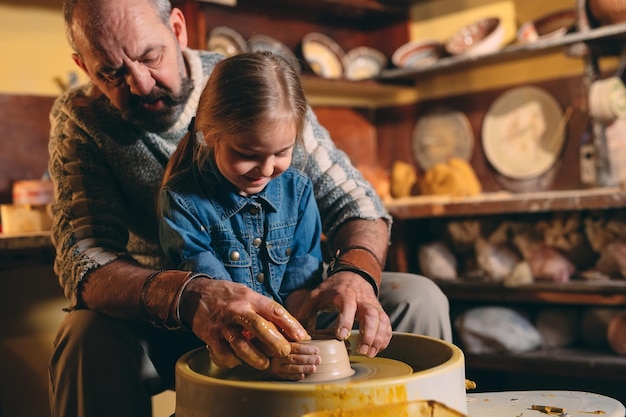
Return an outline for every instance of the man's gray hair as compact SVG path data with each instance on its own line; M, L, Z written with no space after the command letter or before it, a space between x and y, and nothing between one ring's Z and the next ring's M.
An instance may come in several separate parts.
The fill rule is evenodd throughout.
M74 21L74 16L77 5L86 4L87 15L86 18L89 25L94 28L100 26L103 17L101 5L105 2L111 0L64 0L63 5L63 12L65 28L67 39L72 49L77 52L72 25ZM154 6L163 23L167 25L172 7L170 0L135 0L138 1L146 1Z

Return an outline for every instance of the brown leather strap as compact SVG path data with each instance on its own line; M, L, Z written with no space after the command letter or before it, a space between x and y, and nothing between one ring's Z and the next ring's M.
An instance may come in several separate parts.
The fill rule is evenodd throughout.
M335 257L330 262L327 273L329 277L339 272L346 271L357 273L369 282L373 287L376 295L378 295L381 280L382 270L382 266L381 262L375 254L368 248L360 246L352 246L338 250Z
M209 277L202 274L195 274L191 272L172 270L166 270L164 271L157 271L149 275L146 279L142 287L140 303L142 311L147 319L154 325L158 327L164 327L173 330L180 329L183 325L180 318L179 306L182 293L188 283L192 280L199 277Z

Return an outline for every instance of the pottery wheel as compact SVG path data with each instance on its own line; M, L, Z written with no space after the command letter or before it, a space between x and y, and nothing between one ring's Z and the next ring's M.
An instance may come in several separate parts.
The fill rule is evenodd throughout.
M392 377L396 377L409 375L414 372L411 366L398 360L377 357L371 358L363 356L350 356L350 362L351 368L355 371L352 376L332 381L327 383L345 383L369 381ZM312 383L291 381L281 381L269 380L262 371L257 370L242 366L231 369L220 369L213 366L206 374L213 378L231 381L244 381L248 382L257 381L264 381L283 384L316 384Z
M208 352L203 348L196 349L183 355L176 363L176 417L300 417L312 412L335 410L348 410L376 405L381 407L420 400L437 401L467 416L467 406L463 354L457 346L441 340L413 334L394 333L389 345L381 357L370 358L356 354L346 356L343 369L355 370L352 374L348 372L342 373L343 378L331 380L283 381L269 378L267 373L243 365L233 369L221 369L212 364ZM351 347L358 343L359 331L355 329L347 339ZM325 373L324 366L333 363L333 354L324 362L312 376ZM389 416L410 415L405 413L385 413Z

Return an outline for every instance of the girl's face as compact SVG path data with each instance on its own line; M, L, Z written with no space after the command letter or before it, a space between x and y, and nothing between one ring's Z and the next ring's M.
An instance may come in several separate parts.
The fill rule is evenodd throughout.
M234 185L238 190L246 195L252 195L261 192L270 180L278 176L290 166L296 137L296 129L292 123L278 121L250 136L246 135L235 135L222 137L215 146L215 157L217 166L222 175Z

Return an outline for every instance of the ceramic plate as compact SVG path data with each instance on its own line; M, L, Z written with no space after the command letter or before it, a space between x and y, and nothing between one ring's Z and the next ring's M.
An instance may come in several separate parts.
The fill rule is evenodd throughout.
M291 49L290 49L284 44L276 39L267 35L260 34L252 36L247 42L249 52L250 51L269 51L283 56L290 62L298 74L300 74L302 69L300 62Z
M315 32L311 32L304 36L302 43L302 55L313 72L320 77L332 79L338 79L342 77L344 73L343 63L346 55L342 48L333 40L329 37L323 34Z
M431 65L439 59L443 50L443 45L441 42L434 40L416 40L405 43L395 50L391 58L394 65L399 68L419 68Z
M499 173L509 178L522 180L536 177L548 171L558 159L565 141L565 129L562 109L556 100L547 92L537 87L525 86L509 90L497 98L487 111L482 129L482 142L484 151L488 161Z
M471 157L474 143L474 137L470 123L464 113L450 107L443 106L436 108L419 118L413 130L412 139L413 150L415 158L421 168L426 170L438 163L446 163L451 157L455 157L467 160Z
M211 30L207 39L207 49L210 51L220 53L228 57L247 51L247 45L245 40L238 32L231 28L224 26L217 26Z
M344 62L344 69L346 78L353 81L373 78L379 75L386 65L388 61L386 56L383 53L376 49L364 46L360 46L347 52Z

